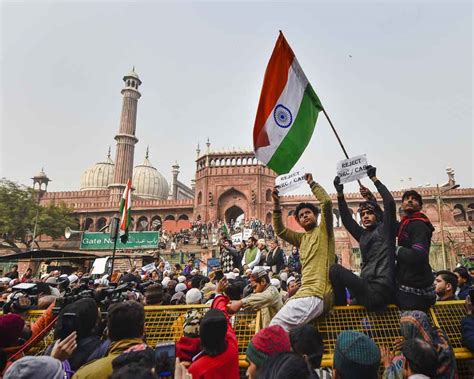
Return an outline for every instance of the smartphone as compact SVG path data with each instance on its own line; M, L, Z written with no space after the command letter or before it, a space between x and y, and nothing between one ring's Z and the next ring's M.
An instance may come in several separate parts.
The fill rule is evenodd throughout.
M222 270L219 270L215 271L215 278L218 282L219 281L224 277L223 271Z
M175 342L171 341L167 341L165 342L158 342L155 348L155 352L156 372L159 377L164 377L168 376L172 377L174 374L175 363L176 357L176 346Z

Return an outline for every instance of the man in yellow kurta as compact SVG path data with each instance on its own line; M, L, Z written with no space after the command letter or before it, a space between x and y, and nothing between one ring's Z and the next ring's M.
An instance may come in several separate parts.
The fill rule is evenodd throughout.
M329 277L329 269L335 262L335 244L333 228L332 202L329 196L321 186L314 182L311 174L306 174L306 179L313 193L321 205L321 221L318 227L317 222L318 210L312 203L301 203L296 207L295 216L298 223L304 228L305 232L301 233L287 229L283 224L278 192L275 188L272 194L274 203L273 222L275 233L284 240L300 249L300 257L302 268L302 277L301 286L295 295L290 298L271 321L270 325L279 325L288 331L298 326L305 324L321 315L324 309L329 307L332 302L332 289Z

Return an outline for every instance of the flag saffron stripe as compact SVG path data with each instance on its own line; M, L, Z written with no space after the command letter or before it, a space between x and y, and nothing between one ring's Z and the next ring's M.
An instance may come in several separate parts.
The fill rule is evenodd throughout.
M269 144L269 140L264 126L269 116L272 112L275 106L277 101L286 85L288 77L288 71L292 64L294 57L294 53L281 32L280 33L271 57L264 75L264 79L255 122L253 134L253 140L255 149Z

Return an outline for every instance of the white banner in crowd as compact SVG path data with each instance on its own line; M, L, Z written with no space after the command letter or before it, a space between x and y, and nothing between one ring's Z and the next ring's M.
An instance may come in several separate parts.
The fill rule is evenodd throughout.
M280 195L283 195L299 187L306 182L305 176L305 172L304 168L299 168L301 169L291 171L290 173L278 176L275 180L275 187L277 188Z
M245 241L250 237L252 236L252 229L247 229L247 228L243 230L243 237L242 237Z
M93 267L91 273L92 275L97 274L101 274L105 273L106 265L109 258L107 257L103 257L105 258L96 258L93 263Z
M366 172L367 160L366 154L361 155L350 158L337 162L337 174L340 178L340 183L342 184L347 183L358 180L362 178L367 176Z
M231 237L233 245L234 244L240 243L239 244L242 242L242 232L234 234Z
M156 268L155 263L151 263L147 265L146 265L141 268L142 270L142 271L146 272L150 272L151 271L156 270Z

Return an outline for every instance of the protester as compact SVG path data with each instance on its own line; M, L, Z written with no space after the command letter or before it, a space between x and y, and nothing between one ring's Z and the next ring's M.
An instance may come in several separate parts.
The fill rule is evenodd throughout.
M308 324L297 327L291 330L289 334L292 350L296 353L303 357L306 362L313 371L317 378L322 379L331 379L331 371L326 368L321 368L321 363L324 350L324 343L321 334L317 331L313 325Z
M294 272L301 273L301 264L299 250L295 245L292 249L291 253L288 258L288 268L290 272Z
M330 270L330 277L334 290L336 305L346 305L346 287L359 305L364 305L369 311L381 311L392 301L395 288L394 274L395 268L395 243L397 227L395 202L392 195L376 176L376 168L372 166L367 166L367 174L374 183L383 200L384 210L382 219L381 216L382 212L376 202L370 201L362 202L359 206L359 211L363 227L359 226L357 222L353 219L344 197L343 187L338 176L334 179L334 184L337 191L338 206L343 225L359 244L362 258L360 278L349 270L338 264L333 265Z
M458 284L458 280L456 275L449 271L444 270L437 273L434 283L435 283L435 292L437 296L438 301L456 300L455 292Z
M402 196L402 203L401 207L405 215L401 220L398 231L398 246L396 252L396 267L395 271L398 288L396 294L396 299L399 307L403 310L416 310L427 311L429 307L435 303L436 299L436 295L433 286L433 282L432 269L429 262L429 254L432 235L434 228L427 216L421 212L423 203L421 195L414 190L408 190Z
M221 266L224 273L232 272L236 267L240 272L242 258L241 258L239 253L232 245L231 240L226 239L222 242L221 251Z
M67 368L57 359L47 356L26 356L16 361L8 368L3 377L5 379L65 379L69 378Z
M268 358L263 364L258 373L258 379L306 379L315 378L305 360L298 354L290 352L282 352L284 353L279 353Z
M104 378L108 377L113 372L112 362L116 357L133 346L143 344L144 325L145 317L143 305L133 301L128 301L120 303L113 304L109 307L107 319L108 336L112 343L111 344L107 354L104 358L98 359L83 366L76 372L73 378L76 379L97 377Z
M256 245L257 244L257 240L253 237L252 236L248 238L247 243L247 248L242 259L242 264L243 270L252 269L257 265L259 264L261 257L261 252Z
M337 338L334 352L333 365L333 379L377 379L380 360L380 353L378 348L374 341L364 334L356 331L342 331Z
M223 278L218 283L216 290L216 296L210 308L201 320L199 333L201 345L201 352L193 358L193 362L189 368L189 372L194 379L220 378L239 379L238 354L238 349L237 338L230 322L227 307L229 300L225 293L228 283L227 279Z
M290 352L291 347L288 333L279 325L267 327L261 330L253 336L247 347L246 354L246 358L249 364L247 371L247 377L250 379L255 379L259 377L259 370L268 358L276 354L284 352Z
M279 243L278 239L274 239L269 242L269 250L268 254L266 258L266 265L270 267L273 274L278 274L283 268L285 264L284 254L283 250L279 247Z
M433 328L430 324L428 317L423 311L406 311L402 313L400 321L401 334L403 338L397 341L397 345L403 347L403 340L420 339L432 346L436 352L437 356L436 378L453 379L457 377L457 369L453 349L444 331L439 328ZM402 354L394 357L388 348L384 347L382 350L382 361L385 367L384 375L384 379L397 379L402 377L406 359L402 350Z
M17 279L19 278L18 265L13 265L10 272L6 273L5 276L6 277L10 278L12 280Z
M462 342L463 346L467 347L471 352L474 352L474 307L471 299L471 295L468 295L465 300L466 310L466 317L463 318L461 322L461 332Z
M262 327L267 327L274 316L283 307L281 296L277 289L274 286L270 285L270 280L265 268L257 268L252 272L251 279L251 285L253 289L253 293L239 301L233 301L229 306L230 313L236 313L240 308L249 309L256 311L260 310L261 312Z
M456 291L456 295L457 299L461 300L465 300L469 293L469 292L472 288L471 283L472 285L472 280L467 269L466 268L461 266L454 269L454 273L457 277L458 281L458 290Z
M300 248L302 267L302 283L297 293L290 298L272 320L270 325L281 325L285 330L289 330L300 325L308 322L322 314L324 309L331 305L332 289L329 279L329 268L335 260L335 247L334 234L332 225L333 219L331 198L321 186L314 182L311 174L306 174L306 179L313 193L321 205L322 210L321 217L321 225L317 226L318 209L311 203L301 203L296 207L295 216L298 223L305 229L305 233L299 233L285 228L283 224L279 197L276 188L272 194L274 205L274 211L273 215L274 229L278 237Z

